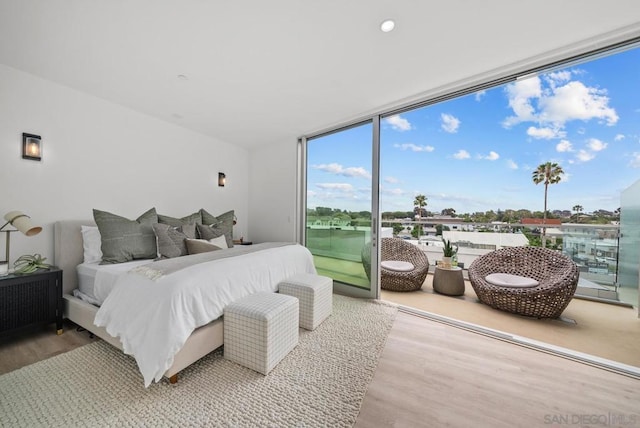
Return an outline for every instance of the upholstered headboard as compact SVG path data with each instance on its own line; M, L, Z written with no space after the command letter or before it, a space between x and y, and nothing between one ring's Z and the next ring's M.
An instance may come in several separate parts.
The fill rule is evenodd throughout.
M56 222L54 228L54 264L63 270L63 294L71 294L74 289L78 287L78 279L76 267L83 262L83 242L81 230L81 226L97 226L93 220L66 220Z

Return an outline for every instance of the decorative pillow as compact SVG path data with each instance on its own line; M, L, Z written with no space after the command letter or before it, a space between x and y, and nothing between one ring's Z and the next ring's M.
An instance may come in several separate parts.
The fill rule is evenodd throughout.
M202 217L200 211L199 211L192 214L182 218L176 218L159 214L158 215L158 223L167 224L174 227L178 227L187 224L202 224ZM195 234L193 236L189 236L189 238L196 238ZM193 232L195 233L195 227Z
M225 249L229 248L226 241L226 237L223 235L219 236L219 237L208 240L208 242L220 248L221 249Z
M205 228L198 227L199 238L209 240L224 235L226 239L228 248L233 247L233 229L234 211L232 210L222 214L217 217L213 216L203 209L200 210L202 218L202 224L211 230L205 230Z
M111 213L94 209L93 214L101 236L102 264L121 263L137 259L152 259L157 257L156 237L152 225L158 222L155 208L151 208L135 220L131 220Z
M84 263L96 263L101 261L103 256L101 248L101 236L97 226L88 226L82 225L81 230L83 241L84 259Z
M539 282L536 279L511 274L503 273L493 273L486 276L485 279L488 282L494 285L505 287L520 288L526 288L538 286Z
M381 262L381 267L388 270L400 272L408 272L414 270L415 267L412 263L403 261L388 260Z
M186 239L185 241L188 252L188 254L196 254L214 251L216 250L220 250L221 248L207 241L202 240L198 239Z
M195 224L185 224L178 227L174 227L167 224L161 224L157 223L152 226L157 239L157 245L159 256L162 258L171 258L189 255L185 242L190 236L195 236Z

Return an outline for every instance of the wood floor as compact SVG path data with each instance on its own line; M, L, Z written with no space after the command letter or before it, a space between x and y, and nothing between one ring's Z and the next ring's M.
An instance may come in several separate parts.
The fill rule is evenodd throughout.
M400 312L389 336L373 380L364 399L355 427L522 427L555 426L640 426L640 381L635 379L538 351Z
M399 312L358 416L356 427L502 427L599 426L640 427L640 381L604 370L453 327L410 314ZM64 335L57 336L53 327L12 338L0 338L0 374L5 373L93 341L86 332L77 332L73 324L66 322Z
M88 332L84 331L80 332L76 331L77 325L65 319L63 326L63 334L58 336L55 329L55 325L34 328L16 333L10 336L0 336L0 375L17 369L71 350L95 340L90 338Z

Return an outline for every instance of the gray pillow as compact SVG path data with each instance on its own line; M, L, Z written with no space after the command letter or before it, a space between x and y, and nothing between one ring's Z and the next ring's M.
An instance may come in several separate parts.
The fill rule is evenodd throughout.
M152 225L158 222L155 208L151 208L135 220L131 220L105 211L94 209L93 214L101 236L102 264L122 263L136 259L152 259L157 257L156 237Z
M182 218L176 218L159 214L158 215L158 223L170 225L174 227L178 227L187 224L198 224L202 223L202 217L200 211L199 211L192 214ZM192 238L190 239L196 238L195 234L187 237ZM195 227L193 229L195 233Z
M232 210L222 214L219 216L213 216L203 209L201 209L200 212L202 216L202 225L207 227L197 227L199 238L209 240L224 235L229 248L233 248L233 239L234 211Z
M186 239L185 241L188 252L188 254L196 254L220 250L221 248L215 245L205 241L194 239Z
M187 246L186 248L185 240L189 238L189 235L195 236L195 224L186 224L178 227L174 227L167 224L155 223L153 227L157 240L158 252L161 258L173 258L188 255Z

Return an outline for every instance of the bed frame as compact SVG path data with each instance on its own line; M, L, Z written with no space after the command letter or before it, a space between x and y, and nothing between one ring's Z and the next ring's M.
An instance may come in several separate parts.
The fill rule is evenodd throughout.
M54 262L63 272L63 287L64 317L70 320L116 347L123 349L120 340L107 333L105 328L94 326L94 320L98 309L99 308L73 296L72 291L78 287L78 279L76 267L83 262L83 241L81 231L81 226L96 226L94 221L66 220L55 223L54 234ZM164 374L172 384L178 381L178 372L187 367L207 354L223 345L223 326L222 317L210 323L195 330L187 340L183 348L176 354L173 364Z

